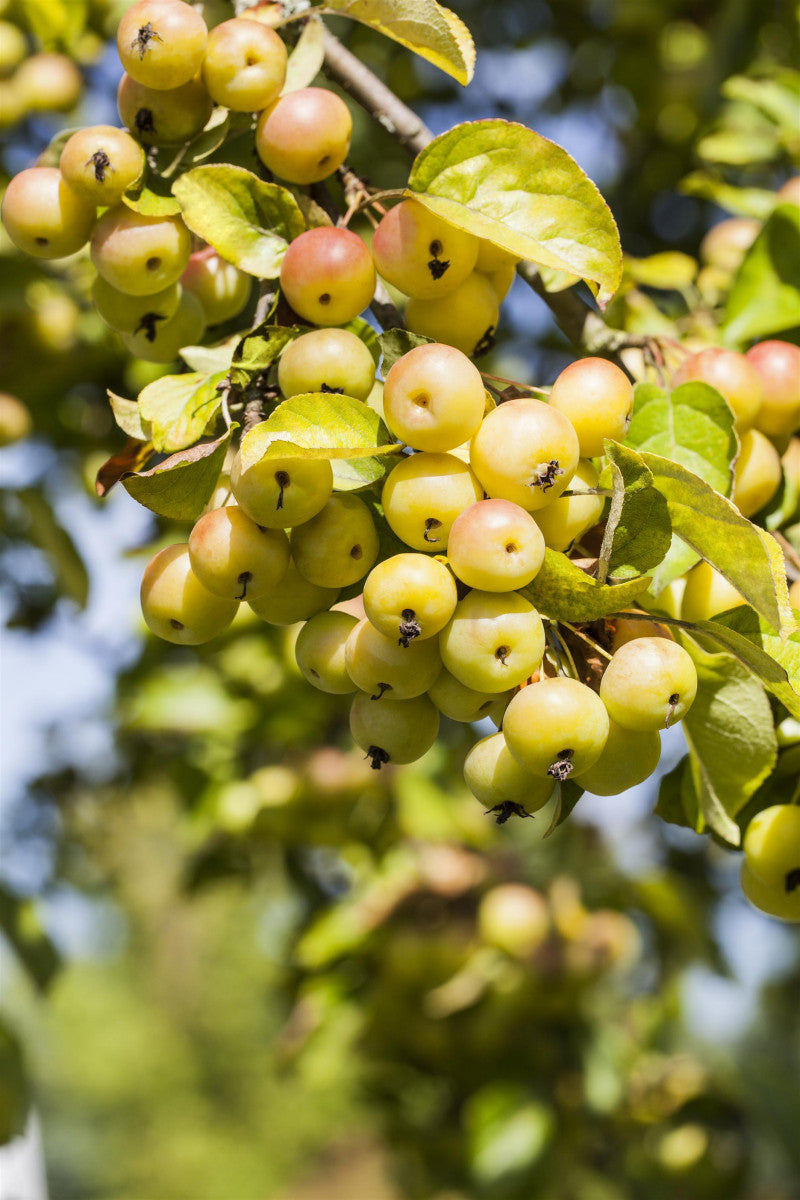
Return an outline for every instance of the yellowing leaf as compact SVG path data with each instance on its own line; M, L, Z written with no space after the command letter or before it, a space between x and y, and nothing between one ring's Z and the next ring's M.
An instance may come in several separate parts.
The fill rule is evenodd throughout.
M622 270L622 255L616 223L599 190L564 149L522 125L497 119L464 123L437 138L416 157L409 180L410 193L432 211L459 228L486 239L529 262L578 277L598 287L598 301L604 305L619 286Z
M310 17L288 59L285 83L281 95L309 86L322 68L324 58L324 29L319 17Z
M164 376L145 387L138 398L142 419L148 423L155 449L164 452L183 450L201 438L222 404L218 385L225 377L225 372L221 371L211 375L201 372Z
M403 45L465 85L472 79L475 62L475 50L472 38L465 24L455 13L432 0L328 0L324 6L327 11L351 18L369 26Z

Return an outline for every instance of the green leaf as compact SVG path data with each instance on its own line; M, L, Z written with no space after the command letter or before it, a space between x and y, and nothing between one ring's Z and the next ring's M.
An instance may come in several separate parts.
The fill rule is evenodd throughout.
M542 614L552 619L573 622L593 621L627 606L647 589L650 579L646 576L615 585L601 585L569 560L564 554L547 548L542 567L533 582L520 591Z
M137 401L124 398L119 396L107 388L107 394L117 426L130 437L146 443L150 438L150 430L143 424L141 411Z
M238 335L234 335L212 346L197 345L184 347L179 351L180 356L192 370L209 373L226 371L230 368L235 350L239 344L240 340Z
M743 260L727 300L722 331L726 342L735 344L785 331L800 325L800 206L785 204L778 207L767 221Z
M732 464L738 452L733 415L729 405L716 389L702 382L689 382L668 393L653 383L636 384L633 417L625 439L625 445L639 451L649 451L680 464L704 479L717 491L727 496L731 491L733 475Z
M773 768L777 757L777 745L770 704L759 681L743 666L727 654L709 654L684 637L684 643L695 664L698 676L698 691L694 702L683 721L683 729L690 752L690 771L699 802L698 832L704 825L731 845L740 845L741 833L734 819Z
M223 108L215 108L204 129L179 152L180 167L185 171L207 158L219 148L230 134L235 135L245 129L249 129L253 119L247 114L233 113Z
M549 826L543 836L543 840L550 837L560 825L565 822L584 793L584 788L577 782L569 779L563 782L558 782L554 791L556 801L555 806Z
M745 76L733 76L725 80L721 90L725 97L737 101L745 101L762 112L793 138L797 136L798 124L798 108L800 104L800 76L796 72L786 71L781 79L768 77L759 79L749 78Z
M369 322L360 317L357 317L340 327L355 334L369 349L376 367L380 365L382 350L378 333Z
M456 14L432 0L326 0L324 7L326 11L351 18L367 25L411 50L457 80L462 86L468 84L474 74L475 48L468 29Z
M686 194L695 196L712 201L725 211L737 215L766 219L776 206L775 193L770 190L752 187L744 188L728 184L721 178L706 171L696 171L691 173L681 181L680 190Z
M23 489L16 493L17 499L24 509L27 517L26 535L30 542L44 552L52 569L59 592L73 601L82 609L86 607L89 593L89 579L85 565L70 535L60 522L50 504L40 489L32 487Z
M617 228L601 193L564 149L522 125L497 119L463 123L437 138L416 157L409 180L409 191L432 211L459 228L489 240L525 260L581 277L599 286L599 301L603 306L621 283L622 255Z
M193 521L199 516L213 493L221 472L233 429L238 428L235 424L221 437L212 442L200 443L172 455L148 471L127 474L122 477L122 482L129 494L145 507L161 516L180 521Z
M648 590L650 595L655 598L672 582L679 578L700 561L702 556L673 532L669 549L663 560L652 572L652 581Z
M221 398L218 386L225 378L226 373L222 371L209 375L203 372L164 376L146 386L139 396L139 404L143 421L149 424L155 449L161 453L185 449L201 438L220 410Z
M125 193L122 197L122 201L129 209L146 216L168 216L175 215L181 212L181 207L174 195L166 194L161 194L145 185L133 192Z
M214 247L226 259L248 273L260 278L277 278L288 243L306 228L296 200L286 188L260 180L255 174L237 166L211 164L194 168L177 179L171 188L180 203L185 223L196 234Z
M31 1100L30 1089L21 1047L19 1040L9 1029L5 1022L0 1022L0 1147L24 1132ZM12 1168L7 1163L9 1174Z
M800 719L800 633L795 632L785 639L774 633L763 619L748 606L740 606L725 614L721 614L710 621L697 622L695 628L729 651L760 678L769 691L779 699L793 716Z
M325 56L324 45L324 27L322 21L317 17L312 16L306 21L301 34L288 59L285 83L281 95L309 86L322 68Z
M655 810L655 814L668 823L695 830L697 826L697 804L690 774L687 770L688 760L685 755L672 770L662 778ZM687 791L686 783L687 777L691 786Z
M243 387L247 385L253 375L266 370L276 361L287 344L308 331L305 327L295 326L291 327L265 327L262 331L243 338L235 349L231 369L231 381L234 386Z
M268 419L258 424L243 437L240 450L242 466L244 470L267 457L317 458L331 460L335 487L340 490L354 490L382 478L386 471L386 463L381 461L382 457L400 452L401 446L390 441L391 436L377 413L361 401L344 395L321 393L312 393L291 398L278 406Z
M0 885L0 928L38 989L45 992L61 967L60 955L50 939L43 930L33 901L15 895Z
M704 481L675 462L643 451L641 457L653 473L655 485L666 497L674 532L719 571L769 623L779 633L789 635L795 627L789 604L785 573L777 542L739 514L733 503L721 495Z
M772 160L779 151L779 139L774 129L765 122L752 129L737 128L721 129L700 139L695 148L697 155L708 162L747 167Z
M392 366L405 354L412 349L432 341L430 338L402 329L397 328L388 330L378 335L378 341L380 345L382 354L382 373L385 378Z
M691 285L695 278L698 268L697 260L679 251L667 251L654 254L644 258L636 258L628 254L624 256L624 273L626 277L641 285L664 290L680 290Z
M53 136L48 144L39 155L36 161L36 166L45 166L58 167L65 144L74 133L81 132L84 127L69 127L61 130Z
M604 583L608 574L620 581L639 576L659 564L669 550L671 541L671 527L666 500L654 486L652 474L636 452L615 442L605 441L605 451L610 463L613 493L599 558L597 580Z

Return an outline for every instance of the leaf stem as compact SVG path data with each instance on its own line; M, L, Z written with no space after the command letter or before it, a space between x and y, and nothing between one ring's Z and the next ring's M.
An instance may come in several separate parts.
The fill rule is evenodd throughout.
M612 656L609 652L600 645L597 641L580 629L568 622L561 620L559 622L574 635L580 638L588 644L597 652L610 661Z

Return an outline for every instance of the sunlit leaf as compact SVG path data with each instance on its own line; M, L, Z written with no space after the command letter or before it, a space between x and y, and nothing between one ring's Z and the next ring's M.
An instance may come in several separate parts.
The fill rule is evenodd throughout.
M324 8L328 11L360 21L416 53L465 85L472 79L475 61L475 49L469 30L455 13L432 0L326 0Z
M150 426L154 446L158 451L169 452L183 449L200 439L221 408L221 397L218 386L226 376L224 371L209 375L203 372L163 376L146 387L138 398L143 420Z
M618 580L640 576L660 563L670 547L671 527L666 500L654 485L652 474L634 450L607 440L605 447L610 464L613 493L599 557L598 580L604 583L608 574Z
M734 344L782 332L800 325L800 206L785 204L778 207L767 221L743 260L727 300L723 328L725 340Z
M542 614L551 618L577 622L592 621L627 606L647 589L650 579L646 576L615 585L602 585L585 573L563 554L547 548L543 565L533 582L520 591Z
M228 430L226 434L212 442L200 443L172 455L148 471L122 475L122 482L129 494L145 507L161 516L180 521L193 521L199 516L213 493L223 466L232 431Z

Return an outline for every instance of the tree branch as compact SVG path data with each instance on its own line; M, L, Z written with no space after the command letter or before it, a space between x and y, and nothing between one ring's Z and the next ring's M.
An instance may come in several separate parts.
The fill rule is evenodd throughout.
M363 63L326 28L324 35L325 60L323 69L328 77L337 83L412 154L416 155L427 146L434 136L414 112L406 105ZM556 293L546 291L534 263L522 262L517 269L519 274L549 308L560 328L573 343L589 351L621 362L620 353L627 349L641 349L648 340L608 327L600 315L572 289Z

